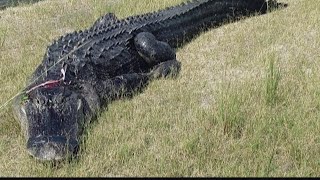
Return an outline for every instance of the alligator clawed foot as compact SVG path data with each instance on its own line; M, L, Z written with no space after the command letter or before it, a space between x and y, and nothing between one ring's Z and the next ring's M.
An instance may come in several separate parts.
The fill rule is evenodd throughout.
M181 67L181 63L179 61L175 60L169 60L171 61L167 61L163 62L156 66L154 68L151 72L152 78L156 79L161 78L176 78L178 75L180 71Z

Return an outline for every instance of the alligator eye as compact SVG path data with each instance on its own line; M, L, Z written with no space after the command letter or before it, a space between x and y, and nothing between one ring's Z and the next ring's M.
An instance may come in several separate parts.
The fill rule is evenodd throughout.
M45 104L47 101L43 99L37 98L36 97L35 102L36 104L41 105Z
M38 99L36 99L36 103L40 105L41 101Z

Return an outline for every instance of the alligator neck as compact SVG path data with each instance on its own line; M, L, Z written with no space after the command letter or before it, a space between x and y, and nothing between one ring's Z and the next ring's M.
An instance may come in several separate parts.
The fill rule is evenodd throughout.
M149 20L154 21L149 26L150 31L156 36L158 40L168 42L171 46L175 48L183 46L184 44L188 42L200 33L200 32L212 27L217 26L229 20L232 20L238 16L257 11L264 11L266 8L265 0L194 0L194 1L186 3L160 11L152 15L152 16Z

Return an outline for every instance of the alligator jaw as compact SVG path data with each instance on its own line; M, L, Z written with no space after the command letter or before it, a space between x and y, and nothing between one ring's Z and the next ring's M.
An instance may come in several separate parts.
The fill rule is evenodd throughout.
M69 140L65 137L53 136L41 136L34 138L30 138L27 143L27 147L28 153L36 159L38 160L45 161L57 161L61 160L66 159L73 154L77 149L79 145L78 146L78 141L74 140Z
M30 155L36 159L44 161L54 161L66 159L77 152L79 144L78 139L83 127L83 123L86 113L82 110L85 103L83 98L76 92L72 91L65 87L55 87L51 89L40 88L30 92L28 99L21 102L21 97L16 99L14 107L15 113L22 126L27 142L27 150Z

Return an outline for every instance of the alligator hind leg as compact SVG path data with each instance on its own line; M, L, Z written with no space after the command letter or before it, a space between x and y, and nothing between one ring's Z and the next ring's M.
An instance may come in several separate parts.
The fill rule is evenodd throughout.
M160 63L165 61L172 60L176 59L175 51L171 48L169 44L165 42L159 41L156 38L153 34L146 32L141 32L143 33L140 33L134 38L134 42L136 49L140 55L148 64L152 66Z
M134 40L135 46L137 50L140 55L150 66L154 66L155 67L150 71L152 78L169 77L167 76L176 77L179 72L181 67L181 63L180 62L176 60L176 56L175 52L173 48L171 48L169 44L165 42L159 41L156 38L153 34L146 32L142 32L137 35Z

